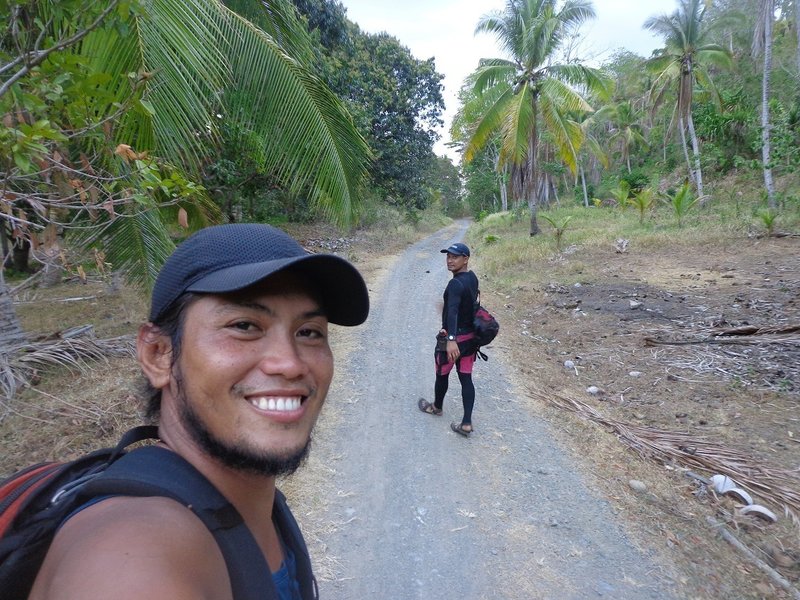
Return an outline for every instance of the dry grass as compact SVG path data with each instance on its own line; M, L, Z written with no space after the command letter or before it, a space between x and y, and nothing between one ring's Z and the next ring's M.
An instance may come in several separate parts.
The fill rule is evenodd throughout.
M597 482L628 524L633 539L650 549L662 548L667 560L679 563L697 598L784 598L788 592L717 536L720 530L706 521L723 522L741 543L791 585L800 586L799 504L800 418L797 414L800 349L794 327L800 324L800 270L797 241L752 238L743 232L705 222L696 228L626 231L614 217L593 233L577 232L568 252L556 253L551 239L529 238L525 221L499 230L497 243L480 245L474 266L479 274L490 271L490 306L497 314L503 328L497 344L517 367L519 382L537 412L548 418L589 479ZM716 473L727 474L780 517L775 525L741 514L732 498L717 496L700 480L685 476L689 471L705 479ZM508 247L518 247L511 272L503 265ZM631 239L627 253L614 252L616 237ZM645 481L647 493L637 493L627 485L630 479ZM493 230L486 226L472 239L479 245ZM586 393L591 384L603 390L597 397Z

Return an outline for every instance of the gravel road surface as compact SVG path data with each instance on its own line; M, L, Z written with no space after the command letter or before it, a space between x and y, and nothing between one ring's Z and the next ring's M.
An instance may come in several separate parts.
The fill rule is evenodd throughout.
M410 247L370 283L372 310L366 325L344 333L352 349L338 367L326 415L318 426L308 476L318 478L315 491L323 507L311 512L296 507L302 526L313 530L312 559L327 566L320 579L321 598L342 600L383 599L593 599L673 599L672 569L626 536L621 520L609 503L591 488L524 396L515 390L512 368L504 362L502 337L515 326L501 323L500 337L487 350L489 361L475 364L476 401L473 418L475 432L468 440L450 431L449 423L461 419L460 385L453 373L442 418L419 413L416 403L420 396L432 401L434 336L439 326L442 293L449 277L440 249L463 238L468 222L459 222Z

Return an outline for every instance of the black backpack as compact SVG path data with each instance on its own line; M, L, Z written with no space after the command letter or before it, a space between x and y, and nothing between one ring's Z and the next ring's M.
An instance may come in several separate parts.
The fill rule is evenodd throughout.
M98 450L73 461L64 463L42 463L17 472L0 484L0 588L4 600L26 600L58 528L72 513L96 497L113 495L126 496L162 496L171 498L190 508L203 522L214 536L224 557L229 572L234 600L252 600L277 597L269 568L255 540L237 511L200 472L178 455L164 448L152 445L126 451L135 442L157 438L157 427L141 426L126 432L116 447ZM283 495L276 490L273 517L281 537L294 555L303 600L319 598L307 549L298 526L287 506Z
M473 302L473 321L474 337L471 341L476 350L477 356L485 361L489 359L485 353L481 352L480 348L489 344L494 340L499 332L499 324L494 316L484 307L480 303L480 290L476 290L475 298ZM465 291L469 291L469 288L457 279Z

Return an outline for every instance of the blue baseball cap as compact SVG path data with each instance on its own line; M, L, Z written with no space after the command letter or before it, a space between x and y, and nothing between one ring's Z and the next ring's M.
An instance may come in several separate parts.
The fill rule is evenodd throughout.
M460 243L454 243L447 248L441 250L441 253L445 253L469 257L470 255L470 250L466 244Z
M356 268L346 260L335 255L309 253L295 240L281 230L265 224L240 224L216 225L199 230L180 244L161 269L153 288L149 320L157 323L184 292L222 294L242 290L280 271L287 269L302 273L317 287L325 311L330 322L346 326L359 325L366 320L369 310L368 290L362 277Z

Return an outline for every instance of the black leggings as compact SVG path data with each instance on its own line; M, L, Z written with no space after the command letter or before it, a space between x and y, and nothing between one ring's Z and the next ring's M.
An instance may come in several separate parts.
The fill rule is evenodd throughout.
M475 389L471 374L457 372L459 380L461 384L462 398L464 413L462 424L471 425L471 418L475 397ZM449 375L436 375L434 392L435 390L434 406L438 409L442 410L444 398L448 389Z

